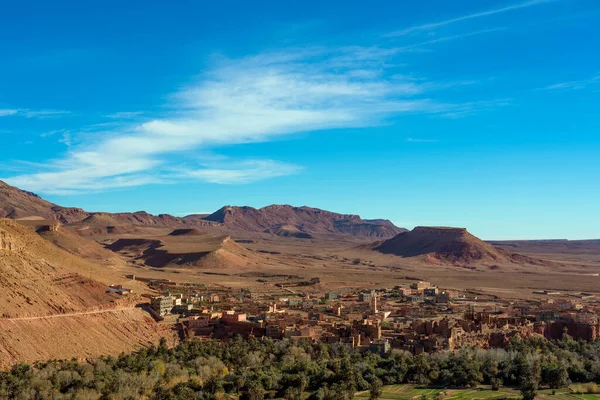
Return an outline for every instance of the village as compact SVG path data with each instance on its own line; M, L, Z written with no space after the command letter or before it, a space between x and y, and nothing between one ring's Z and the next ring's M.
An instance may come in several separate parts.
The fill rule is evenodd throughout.
M495 296L474 291L459 291L440 288L430 282L415 280L391 287L362 290L351 289L308 294L298 289L305 285L319 286L319 278L313 278L292 289L275 284L279 292L244 289L208 288L203 285L181 284L165 280L152 280L147 283L159 294L150 297L148 310L160 324L170 324L179 332L182 339L226 339L239 335L245 338L267 338L271 339L345 344L352 348L383 354L391 349L399 349L415 354L457 349L470 346L485 348L503 347L516 337L525 338L537 335L550 339L561 339L565 333L576 339L592 340L600 336L599 316L600 298L584 293L538 292L537 297L522 301L501 299ZM108 289L126 294L127 290L121 287Z

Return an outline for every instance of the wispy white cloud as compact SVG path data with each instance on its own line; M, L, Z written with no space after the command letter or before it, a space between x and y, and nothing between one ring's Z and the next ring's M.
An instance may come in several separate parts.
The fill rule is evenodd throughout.
M73 143L72 136L70 132L71 131L67 131L63 132L62 136L59 140L59 142L64 144L68 147L72 147Z
M138 117L144 114L144 112L142 111L126 111L122 112L118 112L106 115L107 118L116 119L128 119Z
M14 109L0 109L0 117L7 116L9 116L14 115L18 113L18 110Z
M64 144L68 147L73 146L73 136L70 130L64 129L59 129L41 133L39 137L46 138L58 136L58 143Z
M411 138L407 138L406 140L407 142L418 143L436 143L440 141L436 139L425 139Z
M229 165L224 165L220 167L213 167L190 170L179 170L178 177L185 177L197 179L210 183L223 184L238 184L249 183L272 178L294 174L302 170L302 167L296 165L270 160L248 160L240 162L234 162Z
M52 118L66 115L71 113L70 111L62 110L33 110L25 109L18 112L28 118Z
M557 0L530 0L527 1L485 11L473 13L445 20L431 23L425 23L389 33L384 36L389 37L395 37L409 34L420 31L426 31L431 30L455 23L478 18L485 17L506 12L552 2Z
M389 117L410 113L441 115L452 113L470 113L493 106L493 102L456 104L448 103L431 98L434 92L442 90L446 84L381 73L387 60L398 52L389 49L377 48L349 47L337 49L308 49L266 53L240 59L221 59L195 81L173 95L168 108L172 113L164 118L148 119L140 123L129 120L130 114L123 114L119 124L103 126L104 131L80 137L72 130L67 132L79 140L67 141L72 145L63 157L48 162L43 169L5 178L11 184L41 193L67 194L136 186L153 183L171 183L194 180L220 184L246 183L298 173L301 167L273 160L227 160L217 163L196 162L183 168L177 165L191 158L189 154L229 145L261 142L296 133L344 128L357 128L379 125Z
M456 119L479 113L483 111L511 105L512 99L508 98L498 99L487 101L482 101L466 102L461 104L457 104L447 109L439 114L439 117Z
M488 33L492 33L500 31L507 29L506 27L496 27L498 28L493 28L464 33L465 34L460 34L448 36L445 36L421 42L398 48L399 51L407 51L412 49L421 47L432 44L451 41L455 40L469 37Z
M564 82L550 85L541 89L545 90L577 90L585 88L592 85L600 84L600 74L589 79L580 80Z
M418 51L429 51L423 48L430 45L457 40L474 36L502 31L507 29L507 27L496 27L493 28L477 30L459 34L436 37L426 40L401 46L396 46L387 48L377 47L348 47L343 49L343 53L333 57L330 61L331 67L352 67L359 60L366 68L353 70L349 73L359 76L366 76L367 73L370 77L381 75L386 67L390 67L389 60L390 58L399 54ZM396 63L394 66L399 67Z
M0 109L0 117L5 116L16 116L28 118L47 118L56 117L70 113L69 111L61 110L42 110L20 109Z
M61 135L67 131L68 130L62 129L56 129L58 130L47 131L40 134L40 137L46 138L47 137L52 137L58 134L62 134Z

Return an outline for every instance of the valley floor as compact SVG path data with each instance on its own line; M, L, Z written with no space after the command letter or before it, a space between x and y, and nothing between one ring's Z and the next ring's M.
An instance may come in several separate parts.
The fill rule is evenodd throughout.
M155 268L130 262L113 267L123 276L130 274L155 279L167 279L177 282L188 282L204 284L209 287L238 289L247 287L259 291L273 291L273 282L263 283L257 274L278 275L296 275L308 279L318 276L321 280L320 291L354 288L369 288L386 287L408 283L407 277L429 281L441 287L460 290L472 289L509 299L542 298L534 293L543 290L566 292L587 292L599 294L600 272L600 262L594 257L582 255L582 259L577 262L562 259L559 255L553 255L556 265L546 266L519 265L515 264L499 265L492 269L488 265L469 268L453 265L429 263L419 259L404 258L362 249L359 242L350 240L310 240L291 238L263 238L240 244L254 252L243 269L236 265L221 265L217 267L195 266L172 266L165 268ZM306 287L300 290L309 294L312 288ZM540 257L532 252L532 257Z

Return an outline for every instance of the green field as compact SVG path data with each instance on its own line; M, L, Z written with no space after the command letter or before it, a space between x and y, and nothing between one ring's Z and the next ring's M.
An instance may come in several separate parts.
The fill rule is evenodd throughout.
M492 391L489 387L483 386L476 388L454 389L446 389L423 387L411 385L392 385L383 387L382 400L420 400L424 394L429 399L433 399L437 393L442 393L442 399L462 399L467 400L508 398L521 399L519 389L507 388L502 388L498 391ZM536 399L573 400L583 400L600 399L600 394L573 394L569 388L556 390L556 395L552 395L552 390L540 390ZM356 396L358 400L370 397L368 392L359 392Z

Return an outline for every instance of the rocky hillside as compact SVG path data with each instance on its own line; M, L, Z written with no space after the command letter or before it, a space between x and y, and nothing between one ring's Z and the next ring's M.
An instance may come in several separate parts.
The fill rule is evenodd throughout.
M387 254L392 254L404 257L411 257L424 256L431 261L437 261L463 265L476 264L487 264L491 265L509 263L543 265L543 261L534 259L496 247L479 239L470 233L464 228L436 227L416 227L411 231L401 233L393 238L388 240L378 242L372 245L371 249Z
M141 299L134 295L124 298L106 292L107 286L95 279L99 271L105 270L61 249L38 235L33 228L7 219L0 219L0 368L6 368L18 361L33 361L52 358L95 357L101 354L118 354L124 351L132 351L150 343L156 343L164 333L145 311L133 306ZM54 234L58 232L47 231L40 234ZM93 280L88 277L93 272Z
M66 224L80 221L86 218L90 214L79 208L68 208L59 206L44 200L34 193L28 192L9 185L0 180L0 218L5 218L16 219L32 217L40 217L46 219L54 219Z
M106 285L82 276L91 268L88 262L64 251L38 236L33 230L7 219L0 219L0 289L0 314L13 317L21 317L81 311L90 307L100 307L110 304L115 298L106 294Z
M55 205L44 200L30 192L24 191L8 185L0 180L0 218L6 218L17 219L32 216L36 216L50 219L54 219L54 213L52 210Z
M133 213L117 213L113 214L100 212L88 212L80 208L64 207L51 203L34 194L9 185L0 180L0 218L16 219L38 217L45 219L57 220L66 225L77 224L91 227L133 225L157 226L166 227L184 226L188 223L180 218L164 214L155 216L142 211Z
M227 206L202 219L218 223L233 231L264 232L278 234L282 236L309 237L316 234L344 234L356 236L390 238L406 230L396 227L388 220L363 220L357 215L340 214L309 207L295 207L287 205L272 205L258 209L251 207L239 207Z

